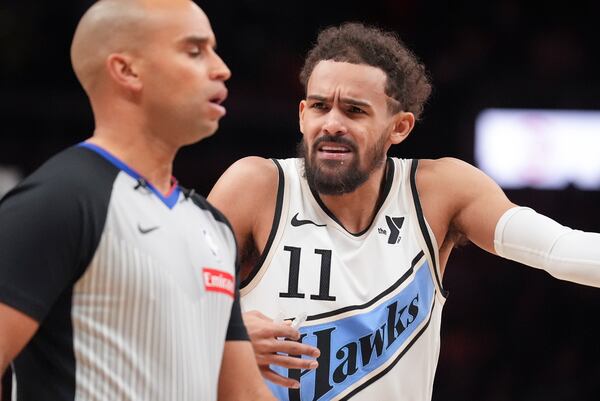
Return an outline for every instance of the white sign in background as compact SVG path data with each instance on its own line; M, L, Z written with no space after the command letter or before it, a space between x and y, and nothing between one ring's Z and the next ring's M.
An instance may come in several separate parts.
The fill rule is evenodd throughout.
M591 190L600 190L600 111L544 110L500 109L486 109L479 114L476 121L475 144L475 157L478 167L490 176L502 187L508 189L528 188L549 189L562 189L571 184L580 189Z

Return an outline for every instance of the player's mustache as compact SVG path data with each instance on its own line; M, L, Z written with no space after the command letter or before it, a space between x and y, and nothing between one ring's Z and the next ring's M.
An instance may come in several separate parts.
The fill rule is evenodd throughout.
M320 137L314 142L313 147L313 153L318 149L319 145L325 142L335 143L347 146L354 153L357 149L355 142L345 137L337 135L325 135Z

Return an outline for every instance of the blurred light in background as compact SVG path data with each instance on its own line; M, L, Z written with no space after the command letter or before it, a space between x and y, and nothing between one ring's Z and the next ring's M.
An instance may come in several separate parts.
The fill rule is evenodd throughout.
M22 178L22 174L16 167L8 166L4 166L0 165L0 198L20 182Z
M563 189L570 185L582 190L600 190L600 111L554 110L495 109L486 109L478 115L475 126L475 159L478 167L491 177L504 189L532 188L541 189Z

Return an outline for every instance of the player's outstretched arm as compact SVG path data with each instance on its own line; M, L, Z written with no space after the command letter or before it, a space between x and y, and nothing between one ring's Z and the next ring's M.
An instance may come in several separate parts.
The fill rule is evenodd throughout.
M546 271L557 278L591 286L600 287L600 234L584 232L566 227L547 217L537 213L531 209L517 206L510 202L496 183L477 169L465 163L449 160L446 164L445 173L457 190L457 203L453 224L472 241L484 249L503 257Z
M218 401L275 401L276 399L269 390L262 378L254 361L254 356L250 342L246 341L226 341L225 343L221 368L218 387Z
M292 327L290 322L276 322L258 311L250 311L243 314L244 322L251 340L259 369L264 378L276 384L290 388L299 388L299 382L290 378L279 375L270 368L271 363L289 369L298 369L303 370L318 368L317 360L301 358L302 355L316 358L320 355L320 351L314 347L294 341L288 341L299 339L300 335L296 328Z
M19 353L35 333L39 325L35 320L19 311L5 304L0 303L0 378L8 366Z

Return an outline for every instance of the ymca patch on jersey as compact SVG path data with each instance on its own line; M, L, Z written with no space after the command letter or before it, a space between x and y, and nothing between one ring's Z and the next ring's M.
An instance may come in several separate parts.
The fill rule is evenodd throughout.
M222 293L234 298L235 282L234 277L230 274L226 272L212 268L204 267L202 270L205 291L210 292L217 292Z

